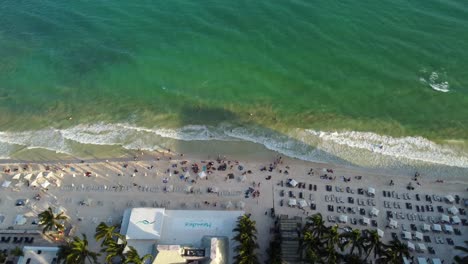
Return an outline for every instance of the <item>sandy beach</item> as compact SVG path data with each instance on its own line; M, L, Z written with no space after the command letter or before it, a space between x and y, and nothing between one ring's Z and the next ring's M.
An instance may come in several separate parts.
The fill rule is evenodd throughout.
M323 213L324 217L337 219L340 215L348 215L348 223L337 223L343 227L382 229L385 233L382 240L390 241L392 231L400 237L403 227L414 233L410 228L411 223L419 226L433 218L435 222L440 222L441 212L416 212L415 207L424 205L441 206L446 214L449 207L465 208L463 203L467 196L468 181L444 174L442 183L436 178L422 175L415 181L412 175L386 175L377 171L308 162L272 155L262 157L257 160L219 156L211 153L211 160L199 155L145 152L135 152L133 157L125 157L116 159L74 160L47 162L33 162L4 161L0 166L2 172L0 177L1 183L10 182L9 186L1 187L0 213L4 218L0 225L0 233L5 234L13 230L40 230L38 226L32 224L38 213L50 206L63 209L70 218L74 234L86 233L89 238L93 237L95 228L101 221L117 225L121 220L124 210L130 207L164 207L169 209L218 210L244 209L257 223L259 248L258 253L261 261L266 260L266 251L275 219L269 215L272 207L277 215L299 216L304 218L317 212ZM438 257L450 263L455 253L445 240L450 237L456 245L461 245L468 231L467 225L457 224L452 227L458 229L462 235L430 232L424 233L432 240L425 245L434 249L435 255L424 252L413 252L414 256ZM386 210L400 212L407 217L398 220L399 226L395 229L388 228ZM374 220L378 227L350 223L353 218L360 220L364 217ZM287 206L290 202L289 191L294 199L306 201L307 206L301 210L298 206ZM445 201L446 194L459 197L459 204L450 204ZM304 188L287 186L288 178L304 184ZM17 215L22 215L27 219L23 225L14 225ZM358 212L338 213L340 206L353 208ZM197 165L199 171L206 171L207 176L201 179L193 169ZM26 206L14 206L17 199L28 199ZM38 174L49 182L48 186L41 186L43 180L33 181ZM442 198L440 202L424 200L426 195ZM374 207L381 212L370 218L369 213ZM50 244L38 236L36 243L45 245ZM370 187L375 190L375 195L370 197L366 194ZM416 219L419 214L426 217L425 221ZM406 189L410 181L415 190ZM407 215L414 214L416 220L410 220ZM406 209L405 203L411 203L412 209ZM91 247L96 248L97 244L91 239ZM24 178L31 173L29 184ZM416 193L421 197L420 201L415 200ZM329 211L329 204L335 207L333 211ZM365 209L365 216L359 213L361 209ZM436 243L440 237L445 244ZM392 203L392 209L386 208L388 203ZM467 219L465 215L458 215L463 220ZM402 208L394 208L396 202ZM363 194L359 194L359 189L365 190ZM333 188L327 192L327 185ZM208 192L209 187L216 192ZM327 225L336 224L328 221ZM354 203L348 202L351 197ZM313 203L316 209L310 208ZM245 194L249 189L253 192ZM358 204L362 200L365 204Z

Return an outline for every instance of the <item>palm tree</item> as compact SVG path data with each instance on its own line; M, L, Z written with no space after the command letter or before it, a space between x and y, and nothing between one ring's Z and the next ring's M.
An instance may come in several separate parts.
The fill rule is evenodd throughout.
M385 245L384 248L387 248L388 253L389 257L390 263L402 263L403 261L403 257L404 257L408 258L410 254L407 244L403 243L397 238L390 241L389 245Z
M457 263L468 263L468 255L466 255L462 257L458 255L454 257L454 259L456 262ZM468 247L459 246L458 246L453 247L457 250L464 252L464 253L468 253ZM468 241L464 241L464 243L468 246Z
M71 241L69 245L70 247L70 251L68 255L66 256L65 263L68 264L85 264L87 260L90 263L97 263L97 257L101 255L99 254L89 250L88 246L88 242L87 238L85 234L82 234L83 238L83 239L78 238L80 237L75 237L74 236L73 241Z
M310 230L315 237L322 237L322 236L327 230L327 226L326 228L325 223L321 214L317 213L307 218L307 221L304 228L306 230Z
M377 258L377 256L381 256L383 252L383 245L380 239L376 230L365 230L364 229L363 234L365 234L363 241L363 246L366 251L366 255L365 260L367 260L369 256L373 251L374 253L374 258L378 259Z
M348 255L344 255L343 259L345 264L360 264L365 263L363 259L362 260L360 255L352 254L346 254Z
M323 238L322 242L325 246L325 255L326 253L325 259L327 263L337 263L340 256L336 250L336 246L339 245L340 237L340 235L338 231L338 225L334 225L334 226L329 227L327 231L323 236Z
M257 237L257 231L255 225L255 221L251 220L249 216L243 215L238 218L237 225L232 231L237 233L233 238L234 241L238 242L238 244L235 248L235 252L238 254L234 258L234 263L239 264L260 264L254 251L259 247L256 241Z
M357 255L361 256L363 251L362 236L361 230L357 229L353 229L350 231L345 232L340 235L341 240L340 247L340 248L343 252L347 247L351 246L349 253L351 255L353 255L355 249L357 249L359 254Z
M43 226L43 230L42 233L44 234L48 231L63 231L65 226L61 223L67 219L67 215L66 217L63 212L59 213L60 214L55 215L51 207L48 207L48 209L42 212L38 215L39 219L39 225Z
M124 236L118 234L119 240L120 238L121 244L117 241L111 239L107 241L105 245L106 247L101 250L101 252L105 252L107 254L105 260L108 263L113 263L113 260L118 259L120 259L119 263L122 263L125 258L125 256L124 251L127 246L127 241Z
M72 249L70 241L65 244L59 245L58 248L57 256L58 258L58 263L67 263L66 260L67 256L71 254L72 253Z
M298 253L304 252L305 254L305 260L310 263L316 263L320 261L321 259L319 251L322 247L322 243L320 242L320 238L314 236L310 230L305 230L302 234L300 241L299 247L299 251Z
M97 241L98 241L102 239L101 247L102 246L108 242L108 241L113 239L113 238L116 234L117 226L114 225L110 226L103 222L102 222L96 227L96 231L94 237L96 240Z
M130 246L129 245L129 249L125 254L125 259L123 263L126 264L145 264L147 260L150 260L154 257L150 254L147 254L142 257L140 257L137 251L134 247Z

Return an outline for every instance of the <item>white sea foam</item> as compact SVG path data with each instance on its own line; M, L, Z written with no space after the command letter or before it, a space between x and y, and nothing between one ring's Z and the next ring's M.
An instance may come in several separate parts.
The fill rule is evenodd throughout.
M445 93L450 91L449 88L450 87L448 82L446 81L441 81L439 80L440 78L438 73L436 72L432 72L428 78L428 80L422 77L419 79L422 83L427 84L434 90Z
M79 125L64 129L46 129L35 131L13 132L0 132L0 157L8 157L15 150L14 145L30 148L41 148L63 153L73 154L72 144L113 145L119 145L128 149L135 149L156 150L161 148L160 144L167 139L171 139L191 141L216 140L232 141L236 140L247 141L262 144L267 148L289 156L305 160L327 162L340 162L348 164L360 164L364 160L368 162L374 162L375 166L382 165L382 160L392 160L406 162L413 161L468 168L468 153L459 153L447 147L439 145L420 137L413 137L395 138L368 132L329 132L299 129L291 129L286 134L262 127L238 127L227 124L216 126L191 125L176 129L158 128L146 128L123 123L113 124L97 123L86 125Z

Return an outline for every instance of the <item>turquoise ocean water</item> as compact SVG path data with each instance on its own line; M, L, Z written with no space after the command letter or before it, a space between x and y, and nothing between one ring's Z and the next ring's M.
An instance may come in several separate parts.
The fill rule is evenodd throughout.
M411 162L430 162L468 168L468 2L463 0L434 0L354 1L350 0L230 1L226 0L112 1L2 0L0 7L0 157L8 157L27 148L40 148L72 154L84 145L118 145L127 148L157 149L168 138L183 140L244 140L256 142L289 155L313 160L333 157L350 163L376 165L364 158L366 152ZM362 154L362 159L355 159L357 151Z

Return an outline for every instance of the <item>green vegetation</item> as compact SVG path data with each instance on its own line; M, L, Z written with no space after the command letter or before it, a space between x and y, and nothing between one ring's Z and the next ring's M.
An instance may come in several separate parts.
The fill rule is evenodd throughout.
M305 253L304 260L308 263L366 263L372 259L375 259L375 263L403 263L403 257L409 257L409 251L406 245L397 239L392 241L388 244L383 243L375 230L361 230L349 228L345 228L343 232L335 225L329 227L325 226L322 215L319 213L309 217L305 226L302 231L301 244L300 250Z
M43 229L42 233L44 234L51 231L54 232L63 232L65 228L63 222L67 220L68 218L69 217L65 216L63 212L56 214L55 215L51 207L47 207L49 208L38 215L39 219L39 225L43 227Z
M234 258L234 264L258 264L260 263L255 252L258 247L257 241L257 231L255 225L255 221L251 220L249 215L243 215L238 218L237 225L233 230L236 234L233 239L239 244L235 247L235 251L237 254Z

